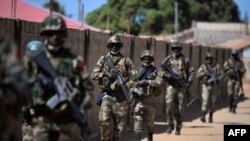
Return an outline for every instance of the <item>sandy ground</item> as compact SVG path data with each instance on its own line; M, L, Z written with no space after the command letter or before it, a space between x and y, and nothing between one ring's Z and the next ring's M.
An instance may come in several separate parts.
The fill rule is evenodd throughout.
M155 126L155 130L153 140L156 141L169 141L167 140L176 141L223 141L223 130L224 125L237 124L246 124L250 125L250 81L248 82L244 82L244 86L245 98L240 100L237 110L237 114L233 114L228 112L228 105L227 98L225 95L221 98L217 100L216 107L217 110L214 114L214 123L203 123L199 120L201 113L200 111L201 107L201 103L199 102L194 103L191 107L186 109L184 114L184 118L183 127L181 131L181 135L179 136L174 135L175 131L170 135L165 133L168 126L167 122L167 116L163 115L159 117L156 117ZM133 132L126 131L122 137L122 141L133 141L134 137ZM99 141L100 139L99 133L97 130L94 137L89 140L91 141ZM142 135L143 141L147 141L146 136L146 129ZM61 141L66 141L62 136ZM223 89L224 92L227 89ZM208 120L208 114L207 117Z
M237 110L237 114L233 114L228 112L228 107L227 100L225 96L218 100L217 105L217 110L214 114L214 123L202 123L199 118L200 114L200 103L195 103L191 108L187 109L184 116L184 120L183 127L181 131L181 135L179 136L174 135L174 131L171 135L165 133L166 129L168 126L166 122L166 117L157 117L155 124L155 133L153 137L154 141L168 141L166 140L176 141L223 141L223 131L224 125L231 124L250 124L250 83L244 83L245 98L240 100ZM126 132L123 137L123 141L133 141L133 133ZM147 141L146 136L146 131L144 131L143 136L143 141ZM207 117L208 120L208 114Z

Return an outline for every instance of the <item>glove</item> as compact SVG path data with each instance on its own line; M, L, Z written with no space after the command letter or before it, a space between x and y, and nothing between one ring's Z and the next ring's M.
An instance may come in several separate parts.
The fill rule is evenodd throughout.
M200 80L201 84L206 84L207 82L208 77L207 76L203 76Z
M140 87L149 85L149 84L146 80L142 80L138 82L138 86Z
M231 77L235 77L235 73L234 70L230 69L231 70L227 70L229 71L227 72L230 78Z
M171 74L167 73L165 73L164 72L163 77L167 79L171 79L172 78Z
M115 77L115 75L110 73L107 71L105 71L104 74L104 76L108 77L110 79L114 79Z
M190 88L192 83L193 82L188 81L187 84L187 88Z

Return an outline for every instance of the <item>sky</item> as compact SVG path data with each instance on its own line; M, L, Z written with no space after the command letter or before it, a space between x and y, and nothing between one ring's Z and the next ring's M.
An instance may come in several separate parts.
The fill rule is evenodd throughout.
M65 7L67 16L68 15L72 15L72 19L77 20L78 20L78 0L59 0L61 4ZM82 0L82 1L84 4L84 11L86 16L89 12L90 12L100 7L101 5L106 3L108 1L106 0ZM248 14L248 20L250 24L250 0L234 0L236 3L238 5L241 16L241 18L244 18L245 16L245 12L249 13ZM28 2L40 7L46 2L50 1L48 0L25 0Z
M72 19L76 20L77 22L78 18L78 0L58 0L65 8L67 16L68 15L72 15ZM89 12L90 12L100 7L101 5L106 3L108 1L106 0L82 0L82 1L84 4L84 12L86 16ZM50 0L25 0L28 2L32 4L37 6L42 7L44 3L48 2Z
M72 19L77 21L78 19L78 0L59 0L61 4L65 7L66 13L68 15L72 15ZM85 16L92 11L98 8L102 5L108 2L106 1L108 0L82 0L82 1L84 4L84 10ZM248 17L248 21L250 24L250 0L234 0L235 2L238 6L240 14L241 19L245 19L244 18L247 11ZM28 2L32 4L37 6L42 7L44 3L50 1L48 0L25 0ZM248 51L244 51L244 56L246 56L250 57L250 48L248 48Z

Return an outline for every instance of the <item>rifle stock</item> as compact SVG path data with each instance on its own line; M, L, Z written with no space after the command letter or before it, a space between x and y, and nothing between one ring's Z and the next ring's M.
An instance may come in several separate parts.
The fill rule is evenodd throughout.
M128 103L130 103L130 97L129 92L130 94L129 89L125 83L126 83L126 81L123 77L121 73L119 71L114 65L113 60L112 61L111 57L107 56L105 59L105 63L107 64L111 71L111 73L115 74L117 83L121 86L123 93Z

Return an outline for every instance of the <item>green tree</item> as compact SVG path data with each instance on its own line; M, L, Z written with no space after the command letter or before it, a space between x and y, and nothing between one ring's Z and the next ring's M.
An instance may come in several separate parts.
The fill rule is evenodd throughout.
M51 4L52 4L52 7L53 11L60 13L63 15L66 15L65 8L65 7L60 4L57 0L53 0ZM50 9L50 1L49 1L43 5L44 8L49 9Z
M201 21L206 21L235 22L240 21L239 16L238 8L233 0L169 0L108 0L107 4L102 5L101 7L88 14L86 18L87 23L105 30L106 25L106 21L109 10L110 12L110 29L115 32L122 33L126 32L130 20L130 29L131 33L136 35L141 34L149 34L174 33L174 2L177 1L179 6L179 31L191 27L192 20Z

